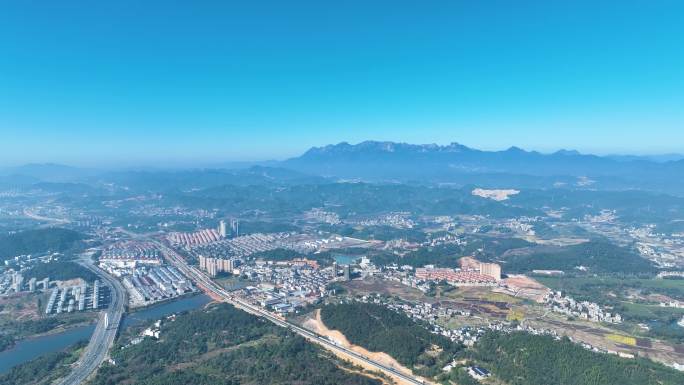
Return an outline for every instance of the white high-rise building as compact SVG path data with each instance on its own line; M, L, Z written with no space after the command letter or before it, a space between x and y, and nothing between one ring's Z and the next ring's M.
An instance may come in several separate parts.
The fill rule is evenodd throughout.
M231 220L231 227L232 235L235 237L239 236L239 221L238 219L235 219Z
M219 234L221 238L226 238L227 236L227 230L226 223L224 220L220 220L218 230Z
M493 263L481 263L480 268L480 273L487 276L491 277L498 281L501 280L501 267L499 264Z

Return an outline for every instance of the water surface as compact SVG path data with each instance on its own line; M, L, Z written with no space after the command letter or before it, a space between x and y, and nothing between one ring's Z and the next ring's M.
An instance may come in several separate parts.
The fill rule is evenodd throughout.
M0 374L5 373L14 366L27 362L45 354L62 350L82 340L89 340L95 328L94 324L72 328L62 332L18 341L13 348L0 353ZM124 328L132 326L148 320L158 319L172 314L199 308L212 301L208 296L202 294L167 302L124 315L122 326Z
M346 265L353 264L361 257L351 255L335 254L334 257L335 261L340 265Z

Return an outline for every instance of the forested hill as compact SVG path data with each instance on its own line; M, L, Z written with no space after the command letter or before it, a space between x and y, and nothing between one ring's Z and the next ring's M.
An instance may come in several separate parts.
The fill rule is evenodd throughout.
M657 270L653 263L642 257L633 250L616 245L607 240L598 239L576 245L551 249L543 248L510 252L503 255L504 270L514 272L527 272L537 269L561 270L570 271L582 265L591 273L652 274Z
M13 234L0 236L0 261L17 255L50 252L62 252L67 250L74 246L80 240L84 239L84 235L78 232L61 228L48 228L44 229L28 230Z
M63 281L77 278L81 278L89 282L99 279L96 274L84 267L74 262L68 261L53 261L48 263L41 263L33 265L29 270L24 273L24 276L26 280L33 278L39 279L49 278L54 281L55 280Z
M460 351L462 347L443 336L430 333L426 328L410 319L406 315L395 312L380 305L354 302L349 304L340 304L328 305L322 308L321 313L322 320L327 327L342 332L352 344L359 345L371 351L384 352L388 354L404 365L415 370L424 375L433 376L453 358L454 354ZM433 350L436 345L439 350Z
M609 384L630 385L684 385L684 374L675 370L645 359L625 359L612 355L597 353L587 350L565 338L558 342L548 336L536 336L524 333L513 333L509 334L489 333L480 339L475 346L474 358L485 367L491 370L495 377L510 385L605 385Z
M131 339L136 338L134 334L123 335L111 353L116 365L104 365L89 385L141 384L148 385L328 385L380 385L380 381L348 371L344 368L347 364L338 360L332 355L302 338L282 328L226 304L216 304L205 309L179 315L174 321L164 320L161 327L161 337L157 340L148 338L136 345L130 345Z

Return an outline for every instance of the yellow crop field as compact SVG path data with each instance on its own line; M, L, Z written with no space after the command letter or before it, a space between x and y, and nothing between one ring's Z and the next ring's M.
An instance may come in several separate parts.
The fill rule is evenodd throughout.
M632 346L636 346L637 342L635 337L626 336L615 334L609 334L605 337L609 340L619 343Z
M514 321L522 321L524 318L524 313L522 310L518 309L510 309L508 314L506 318L510 321L516 320Z

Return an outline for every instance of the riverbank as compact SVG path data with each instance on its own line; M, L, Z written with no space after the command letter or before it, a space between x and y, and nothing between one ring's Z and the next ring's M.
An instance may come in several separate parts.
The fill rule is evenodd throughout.
M28 362L45 354L52 353L62 350L80 341L87 341L90 337L95 329L95 324L75 328L71 328L58 334L50 334L39 337L33 337L17 341L13 347L0 353L0 373L5 373L15 366Z
M97 324L92 322L78 327L70 327L60 332L47 333L41 336L18 340L13 347L0 353L0 374L8 371L13 367L33 360L45 354L56 352L64 349L82 340L89 340ZM201 293L193 295L181 297L141 309L131 313L125 313L122 328L127 328L148 320L158 319L171 314L187 311L202 307L211 302L210 298Z
M139 308L134 311L124 315L122 327L126 328L147 320L156 319L173 314L185 311L193 310L204 306L213 300L201 292L196 294L179 297L172 300L150 305L143 308Z
M73 329L76 329L89 326L95 324L97 320L96 313L90 313L90 315L84 315L84 320L80 322L67 323L59 325L44 332L30 334L18 335L10 333L7 335L15 337L12 343L7 346L3 349L0 349L0 353L13 349L18 343L29 340L48 336L63 333ZM7 330L3 330L3 332L7 332Z

